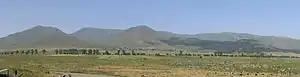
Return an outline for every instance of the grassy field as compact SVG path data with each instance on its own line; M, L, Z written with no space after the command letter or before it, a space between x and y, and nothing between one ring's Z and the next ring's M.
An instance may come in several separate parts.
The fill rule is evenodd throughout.
M0 56L0 68L8 68L20 70L24 74L23 77L55 77L56 72L82 73L91 74L101 74L114 76L125 77L141 77L142 75L152 77L230 77L234 76L255 77L272 77L276 76L287 77L299 77L300 67L300 63L299 59L270 58L259 58L237 57L205 57L201 58L197 57L192 57L154 56L139 56L111 55L101 56L67 55L55 55L53 56Z

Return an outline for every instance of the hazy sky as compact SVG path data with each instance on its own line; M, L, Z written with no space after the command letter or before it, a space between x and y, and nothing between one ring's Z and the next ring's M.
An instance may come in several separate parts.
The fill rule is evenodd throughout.
M296 38L300 38L300 10L299 0L0 0L0 38L9 34L27 29L37 25L53 26L59 28L65 32L70 33L84 27L108 28L123 29L141 24L145 24L157 30L172 31L170 32L189 34L219 32L232 32L249 33L263 35L271 35L292 37Z

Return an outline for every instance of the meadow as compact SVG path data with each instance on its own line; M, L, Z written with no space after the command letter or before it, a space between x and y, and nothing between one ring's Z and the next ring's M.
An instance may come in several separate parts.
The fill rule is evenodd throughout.
M61 55L41 56L35 55L37 56L0 56L0 68L8 68L15 69L21 71L24 75L21 77L56 77L56 72L77 73L94 74L98 74L114 76L119 77L171 77L230 77L234 76L245 77L272 77L276 76L285 77L299 77L300 67L300 61L295 58L270 58L236 57L215 57L217 56L199 58L199 56L151 56L117 55Z

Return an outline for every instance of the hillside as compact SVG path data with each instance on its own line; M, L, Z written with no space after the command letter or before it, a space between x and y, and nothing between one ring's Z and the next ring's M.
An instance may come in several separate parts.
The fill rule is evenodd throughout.
M99 44L103 43L108 40L113 36L119 33L124 32L124 30L114 29L107 29L91 28L83 28L71 34L71 36L77 37L79 39L86 41L90 43Z
M141 26L132 27L128 29L124 30L123 31L123 32L118 33L111 36L110 39L106 40L103 44L107 44L111 46L123 47L123 46L135 48L136 47L146 47L163 48L171 48L168 45L163 43L158 40L160 38L157 35L157 31L156 31L151 28L147 26L139 25Z
M292 52L299 52L299 50L292 50L282 49L271 46L260 44L259 41L250 39L242 39L235 41L218 41L206 40L202 40L195 38L186 38L186 39L175 37L173 37L167 40L160 40L163 42L169 44L167 45L175 46L180 45L187 46L191 46L198 47L198 50L214 50L224 52L231 52L235 51L246 52L277 52L281 51Z
M256 43L262 45L267 47L265 48L271 47L284 50L300 50L300 40L285 37L267 36L263 36L244 33L234 33L230 32L214 33L206 33L193 35L183 34L178 34L170 32L164 31L157 31L145 25L141 25L129 28L124 30L118 29L109 29L87 28L83 28L71 34L67 34L57 28L51 27L37 26L27 30L9 35L0 39L0 49L11 48L31 48L35 47L42 48L49 48L80 47L103 47L101 48L110 47L130 47L134 48L145 47L149 47L161 49L168 49L176 47L176 48L197 49L205 48L207 46L189 45L185 45L185 42L180 42L183 43L175 46L171 45L165 41L160 40L167 40L173 37L178 37L182 39L197 40L198 44L205 44L209 41L211 45L208 47L217 47L218 50L222 49L222 47L232 48L234 46L238 46L232 43L243 39L256 40ZM216 43L216 44L229 45L225 46L212 45ZM216 49L216 48L206 48L209 49ZM246 43L251 45L254 43ZM229 50L225 48L224 50Z
M164 39L168 39L172 37L191 38L197 38L202 40L223 41L236 41L242 39L251 39L256 40L261 44L269 46L269 45L272 46L283 49L300 49L300 40L289 38L284 37L268 36L252 35L254 34L242 33L223 32L221 33L205 33L193 35L185 34L178 34L170 32L164 31L158 31L154 30L149 27L145 26L141 25L143 26L132 27L128 29L124 30L112 29L99 29L95 28L91 29L85 29L85 31L81 30L76 32L72 34L73 36L81 39L82 40L88 41L91 43L104 44L108 44L122 46L149 46L148 44L144 44L145 41L159 42L159 43L164 44L160 42L158 40Z
M284 49L300 49L300 40L296 39L289 38L285 37L267 36L263 36L255 35L244 33L236 33L228 32L225 32L221 33L209 33L201 34L197 34L196 37L203 40L207 40L220 41L236 41L242 39L251 39L259 41L259 43L266 45L270 45L276 47Z
M0 39L0 46L2 49L9 48L37 48L35 47L42 48L54 48L73 47L87 47L92 46L92 45L78 39L74 37L69 35L58 29L53 27L49 27L37 26L30 29L28 29L24 31L9 35Z

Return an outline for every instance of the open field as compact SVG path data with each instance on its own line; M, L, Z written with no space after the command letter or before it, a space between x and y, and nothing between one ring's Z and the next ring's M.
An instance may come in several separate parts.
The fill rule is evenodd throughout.
M300 67L300 63L299 59L279 58L260 58L238 57L205 57L201 58L194 56L184 57L186 56L144 56L122 55L103 55L99 56L93 55L94 56L80 55L55 55L53 56L0 56L0 68L10 68L19 70L24 73L23 77L56 77L56 72L75 73L93 74L95 75L99 74L103 75L121 77L139 77L143 76L148 77L230 77L234 76L243 77L273 77L277 76L282 77L299 77Z

